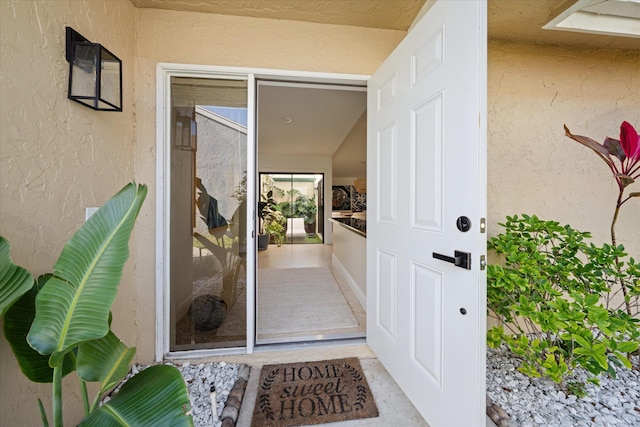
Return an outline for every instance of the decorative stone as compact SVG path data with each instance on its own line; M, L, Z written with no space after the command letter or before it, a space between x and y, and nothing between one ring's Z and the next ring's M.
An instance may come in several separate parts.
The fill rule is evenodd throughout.
M520 372L510 370L520 363L504 346L498 349L487 349L487 415L500 427L504 419L498 413L496 407L500 407L508 416L508 422L518 426L530 426L551 425L560 427L593 426L640 425L640 386L640 371L621 368L616 368L616 379L603 374L600 378L601 387L589 383L585 384L586 397L580 398L569 394L557 384L547 379L525 377ZM578 369L569 381L585 381L587 377L586 373Z
M207 294L195 298L189 309L188 313L196 329L202 331L209 331L218 328L222 323L225 317L227 309L226 303L219 296Z

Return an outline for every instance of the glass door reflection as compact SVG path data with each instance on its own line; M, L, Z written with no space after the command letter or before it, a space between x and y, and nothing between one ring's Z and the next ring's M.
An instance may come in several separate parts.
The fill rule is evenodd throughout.
M173 77L171 83L171 175L170 224L170 299L171 351L235 347L246 346L246 261L247 99L247 82L242 80L208 79Z

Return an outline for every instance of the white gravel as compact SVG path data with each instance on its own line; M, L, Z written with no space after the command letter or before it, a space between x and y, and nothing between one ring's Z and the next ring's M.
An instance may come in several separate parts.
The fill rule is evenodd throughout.
M189 392L191 407L191 413L193 417L195 427L220 427L222 423L219 418L225 406L228 396L238 377L238 372L240 365L223 362L194 364L186 362L178 366L167 361L167 365L175 366L181 371ZM111 395L115 395L123 384L134 375L150 366L134 364L126 378L112 391ZM211 397L211 386L215 387L216 407L218 420L214 422L213 408ZM105 397L104 402L108 401L111 397Z
M487 350L487 396L508 414L513 425L525 427L530 426L640 426L640 370L617 369L617 380L604 375L600 377L600 387L589 383L585 386L587 394L583 399L572 395L566 395L557 384L549 380L530 378L516 370L520 363L503 348ZM582 372L577 374L585 379L586 375Z
M605 375L600 377L600 387L586 383L586 397L582 398L565 394L558 385L549 380L529 378L517 370L519 361L503 348L487 350L487 395L494 403L502 408L510 417L510 425L523 427L544 426L574 427L591 426L605 427L612 426L640 426L640 371L636 370L618 369L616 380ZM220 427L221 421L214 422L210 397L211 385L215 386L217 413L221 415L229 393L238 377L239 365L222 362L212 363L192 364L186 362L176 367L182 372L189 390L195 427ZM134 365L132 372L136 373L146 367Z
M218 418L222 413L228 396L238 376L238 370L240 365L223 362L215 363L191 364L187 362L178 367L182 373L188 388L191 402L193 419L195 427L205 426L212 427L221 427L221 422ZM211 387L214 386L216 391L217 420L214 420L211 398Z

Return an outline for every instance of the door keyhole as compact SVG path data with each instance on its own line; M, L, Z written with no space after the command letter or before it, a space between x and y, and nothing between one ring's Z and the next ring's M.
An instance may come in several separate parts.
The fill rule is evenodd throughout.
M459 231L464 232L466 232L470 230L471 226L471 221L468 217L464 216L459 216L456 221L456 225Z

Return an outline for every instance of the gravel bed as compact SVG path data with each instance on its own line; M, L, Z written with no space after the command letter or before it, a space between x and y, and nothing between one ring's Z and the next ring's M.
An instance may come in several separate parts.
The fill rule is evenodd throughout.
M186 362L181 365L176 365L168 362L164 364L174 366L181 371L188 389L191 403L191 411L195 427L221 427L222 423L220 418L230 392L238 378L239 365L224 362L193 364ZM150 366L134 364L126 378L110 394L115 395L124 383L134 375ZM211 386L215 387L218 419L214 423L211 398ZM108 401L111 397L105 397L104 402Z
M617 380L604 375L600 379L600 387L587 383L586 388L587 395L583 398L565 394L558 385L549 380L530 378L516 370L520 363L502 346L498 349L487 349L487 398L510 416L508 420L502 419L497 423L499 427L516 426L520 427L545 426L573 427L578 426L640 426L640 370L617 369ZM227 398L237 379L240 365L223 362L213 363L192 364L187 362L176 366L182 373L189 390L195 427L221 427L221 421L214 422L210 395L212 386L215 386L217 411L218 415L222 414ZM132 374L139 372L147 366L133 365ZM578 372L577 378L586 379L586 374Z
M617 369L617 380L605 375L600 377L600 387L589 383L585 386L587 395L583 398L565 394L558 385L549 380L530 378L516 370L520 363L505 348L487 349L487 397L506 412L510 418L510 422L504 425L521 426L609 426L640 426L640 370ZM577 378L586 379L583 371L577 373Z
M191 402L193 419L195 427L221 427L220 415L221 415L230 392L234 385L238 377L239 364L230 364L223 361L218 363L211 362L193 365L187 362L178 367L182 373L188 388ZM211 391L213 385L216 391L217 418L215 422L212 410Z

